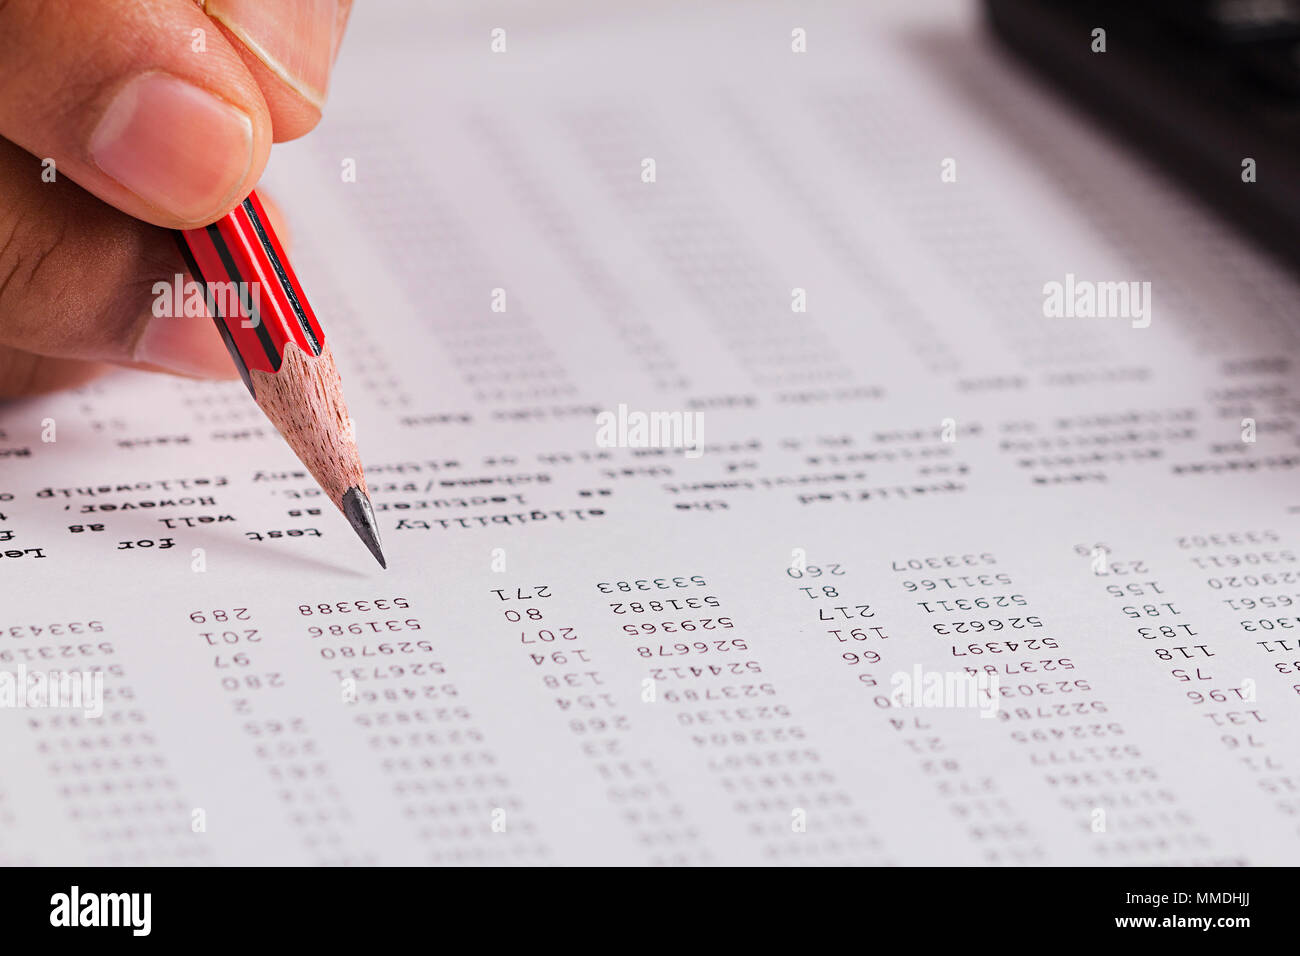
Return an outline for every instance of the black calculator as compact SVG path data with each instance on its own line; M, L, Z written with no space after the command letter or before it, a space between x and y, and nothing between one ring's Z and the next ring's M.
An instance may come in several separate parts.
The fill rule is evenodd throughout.
M995 36L1018 57L1109 126L1126 141L1148 152L1172 174L1296 268L1300 268L1300 0L984 0L987 17Z

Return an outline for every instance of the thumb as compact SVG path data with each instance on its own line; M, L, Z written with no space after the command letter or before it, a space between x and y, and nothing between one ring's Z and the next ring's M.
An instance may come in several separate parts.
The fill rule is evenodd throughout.
M251 191L264 167L272 140L272 118L258 83L227 36L190 0L5 0L0 3L0 136L47 160L88 191L134 217L172 228L194 227L218 219Z

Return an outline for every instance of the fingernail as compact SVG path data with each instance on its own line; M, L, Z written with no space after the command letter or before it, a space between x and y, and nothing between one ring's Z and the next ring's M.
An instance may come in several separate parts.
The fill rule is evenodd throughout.
M231 378L235 373L235 368L228 352L214 329L210 320L191 317L156 316L148 322L136 343L132 356L133 361L180 374L202 378Z
M229 29L246 47L283 80L319 109L324 105L333 55L335 34L339 12L338 0L207 0L205 10L209 16Z
M252 163L253 139L252 122L246 114L204 90L169 74L154 72L134 78L116 94L90 139L91 158L102 171L151 205L190 224L213 219L234 199Z

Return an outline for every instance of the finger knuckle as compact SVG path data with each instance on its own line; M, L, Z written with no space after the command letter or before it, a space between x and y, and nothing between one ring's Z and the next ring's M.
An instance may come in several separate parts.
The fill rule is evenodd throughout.
M31 300L30 291L40 286L51 296L57 296L58 283L45 281L55 269L67 237L67 223L65 217L44 215L22 202L12 205L0 218L0 314L4 320L5 337L11 341L25 337L44 317Z

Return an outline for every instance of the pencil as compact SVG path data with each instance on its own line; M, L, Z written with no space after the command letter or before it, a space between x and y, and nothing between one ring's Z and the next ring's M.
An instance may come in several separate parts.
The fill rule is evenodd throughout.
M207 306L248 391L383 568L387 566L334 359L323 332L255 192L221 220L204 228L176 232L177 242L193 279L204 284Z

